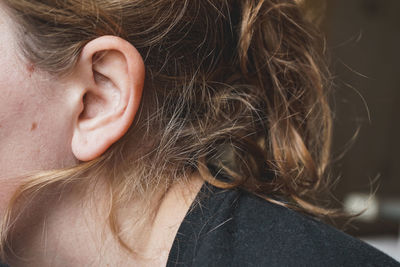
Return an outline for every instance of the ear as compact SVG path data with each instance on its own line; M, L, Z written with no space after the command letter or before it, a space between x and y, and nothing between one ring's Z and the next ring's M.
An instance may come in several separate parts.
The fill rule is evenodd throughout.
M77 159L85 162L96 158L102 154L126 133L133 121L140 104L145 77L145 67L141 56L134 46L119 37L111 36L103 36L89 42L83 49L73 72L74 85L78 92L75 103L76 107L76 114L72 140L72 151Z

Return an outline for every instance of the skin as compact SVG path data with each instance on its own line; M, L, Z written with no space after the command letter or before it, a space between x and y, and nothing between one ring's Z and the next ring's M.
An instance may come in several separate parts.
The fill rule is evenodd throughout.
M76 165L80 161L89 161L101 155L115 142L123 136L131 125L140 104L144 81L145 68L141 56L132 45L122 39L112 36L103 36L88 43L84 48L73 71L66 77L56 78L40 70L21 56L20 50L17 45L13 21L5 14L4 9L0 6L0 97L0 216L4 215L4 210L11 196L21 182L23 175L30 172L55 169ZM144 214L139 211L145 205L138 200L128 203L119 215L121 225L128 230L124 236L128 243L140 256L131 254L124 250L113 237L106 221L107 201L100 196L106 195L107 189L101 182L90 195L83 197L73 190L67 189L61 194L49 194L37 203L32 203L29 207L29 214L21 217L13 238L16 258L10 259L11 266L165 266L169 252L179 226L203 182L195 173L189 180L188 184L177 183L164 195L161 191L156 194L153 205L160 204L153 221L145 225L137 225L130 223ZM103 56L101 60L93 61L94 56L100 52Z
M17 185L14 181L6 181L11 178L31 171L55 168L65 166L70 166L76 163L76 159L71 152L70 143L73 134L67 129L72 126L65 120L73 111L64 100L67 96L67 92L62 90L52 90L60 84L49 76L34 69L33 65L23 61L19 54L15 39L13 35L9 19L0 8L0 51L1 55L0 60L1 67L0 76L0 165L1 169L0 178L0 207L2 211L10 194Z

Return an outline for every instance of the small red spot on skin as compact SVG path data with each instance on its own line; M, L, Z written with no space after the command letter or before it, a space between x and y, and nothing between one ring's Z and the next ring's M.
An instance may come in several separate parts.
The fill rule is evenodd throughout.
M37 123L33 123L31 127L31 131L34 131L37 127Z
M30 63L28 63L27 66L27 70L29 74L29 76L30 78L32 74L35 70L35 68L34 64Z

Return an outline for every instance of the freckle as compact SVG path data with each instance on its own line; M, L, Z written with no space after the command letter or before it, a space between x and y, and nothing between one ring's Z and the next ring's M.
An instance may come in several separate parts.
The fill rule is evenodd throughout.
M32 74L35 70L35 68L34 64L30 63L28 63L27 66L27 70L29 73L30 78Z
M31 127L31 131L34 131L37 127L37 123L33 123Z

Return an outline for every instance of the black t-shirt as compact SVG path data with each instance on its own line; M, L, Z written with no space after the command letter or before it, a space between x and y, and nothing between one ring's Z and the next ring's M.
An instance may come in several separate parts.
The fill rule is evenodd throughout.
M173 244L169 257L167 267L184 266L305 266L400 266L395 260L367 244L315 219L276 204L268 202L258 197L240 190L222 190L205 183L201 189L196 199L181 225Z
M289 209L269 202L240 190L221 190L205 182L196 198L181 224L169 255L167 267L184 266L214 266L223 267L244 266L321 266L325 267L334 266L400 266L400 264L388 256L365 243L312 218Z

